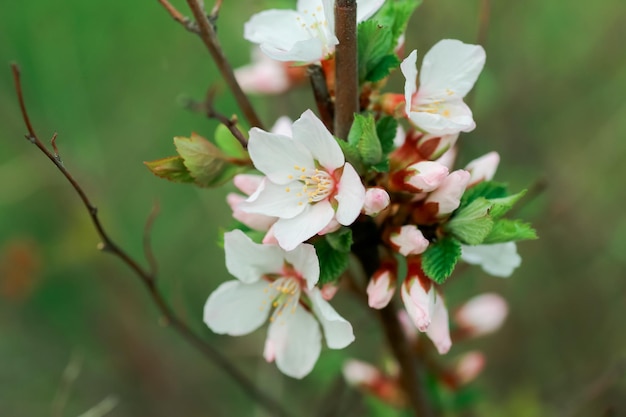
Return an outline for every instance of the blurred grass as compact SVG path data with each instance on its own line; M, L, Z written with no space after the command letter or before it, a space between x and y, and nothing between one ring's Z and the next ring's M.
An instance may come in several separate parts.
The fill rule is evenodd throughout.
M504 294L511 302L511 315L503 330L495 336L453 347L449 360L467 349L480 348L488 354L488 368L476 384L481 393L477 416L563 416L572 407L580 415L626 415L626 382L622 374L587 401L579 402L607 372L626 357L623 317L626 313L626 218L624 214L626 166L626 101L625 7L622 1L577 2L530 0L525 2L493 2L487 44L487 66L479 81L473 108L479 128L463 137L461 163L494 149L503 157L497 178L517 189L545 179L548 189L518 213L536 224L541 240L518 245L525 262L510 280L499 280L472 269L449 282L447 304L453 308L475 293L491 290ZM162 209L154 231L154 246L161 265L160 284L177 310L263 386L301 413L321 398L343 358L351 355L374 360L380 356L380 335L371 316L350 307L353 300L342 298L349 306L338 309L355 323L358 342L343 352L325 352L313 375L304 381L289 381L259 360L265 331L243 338L218 337L203 328L200 311L208 293L226 278L222 251L215 246L219 227L229 223L223 192L174 185L153 177L140 162L173 154L172 136L196 132L209 136L216 124L182 110L176 101L183 95L198 97L219 78L201 43L173 22L156 2L37 1L0 3L0 62L18 61L22 69L26 98L35 127L43 138L59 132L58 143L65 163L90 193L113 237L134 255L141 258L141 229L155 199ZM48 416L64 370L74 351L85 357L63 414L75 417L113 393L121 402L110 416L163 416L252 415L250 402L229 379L205 362L170 331L159 326L155 310L134 277L115 260L94 250L98 240L76 197L53 167L25 141L8 65L0 79L0 388L0 416ZM427 0L415 15L407 37L407 50L418 49L420 57L441 37L475 41L479 1ZM241 37L243 22L255 12L277 3L287 8L293 2L224 2L218 33L235 67L248 61L249 46ZM304 110L299 98L311 99L305 90L282 98L256 99L257 107L268 126L280 112L296 117ZM219 109L229 115L237 110L227 91L221 90ZM390 85L401 85L398 74Z

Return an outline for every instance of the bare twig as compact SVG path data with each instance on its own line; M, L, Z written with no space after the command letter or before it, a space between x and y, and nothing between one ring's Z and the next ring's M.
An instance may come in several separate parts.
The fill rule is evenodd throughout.
M155 221L160 211L160 207L156 200L145 224L143 238L143 243L144 255L148 262L149 266L149 275L154 279L156 279L158 272L158 264L154 255L152 247L151 240L152 229Z
M209 51L224 80L231 91L241 110L251 126L255 127L264 128L247 96L243 91L235 77L232 67L225 56L217 38L214 26L209 20L198 0L186 0L193 14L199 29L199 34L203 42Z
M212 22L216 22L219 16L219 14L222 4L223 0L216 0L216 2L209 16L209 20Z
M170 3L166 0L158 0L161 5L163 6L173 19L179 23L187 30L195 34L199 34L199 30L196 24L187 17L183 15Z
M332 132L334 129L333 123L334 111L334 105L330 96L322 68L318 65L313 64L308 66L307 71L311 81L311 84L314 96L322 122L324 123L328 130Z
M346 139L354 118L354 114L358 112L359 106L358 81L357 50L356 0L337 0L335 4L335 29L339 43L336 47L335 75L336 79L335 90L335 125L334 134L341 139Z
M22 113L23 119L28 131L26 138L51 160L79 196L90 216L92 222L102 242L99 246L101 249L114 255L130 268L145 286L149 294L162 316L164 323L169 325L175 330L190 344L194 347L206 358L231 377L252 399L256 401L273 415L285 417L289 415L279 403L261 391L238 369L225 357L211 345L206 342L175 314L156 285L155 277L150 270L146 270L134 259L111 239L105 230L98 216L97 208L93 205L83 189L61 162L50 152L36 134L30 121L25 105L20 78L20 72L16 63L11 64L18 100Z

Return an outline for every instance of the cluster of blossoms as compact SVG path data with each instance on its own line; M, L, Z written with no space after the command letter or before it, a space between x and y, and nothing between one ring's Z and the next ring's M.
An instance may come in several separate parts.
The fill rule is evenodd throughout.
M476 127L470 108L464 101L486 63L483 47L447 39L438 42L424 56L418 78L416 50L400 62L405 28L416 1L359 0L357 12L359 44L379 43L379 48L359 48L359 79L361 106L346 141L336 138L310 108L304 111L294 122L282 116L269 132L255 127L249 130L247 149L201 142L212 159L201 165L185 151L183 137L177 143L181 161L187 181L202 182L198 167L212 166L212 177L231 179L241 193L230 193L227 199L239 226L224 235L227 270L237 279L221 284L209 297L204 309L204 322L216 333L237 336L248 334L270 320L263 356L290 377L302 378L312 370L321 352L322 334L330 349L342 349L355 340L352 326L329 303L347 276L357 282L364 275L369 308L386 309L396 295L399 286L407 324L407 339L414 340L418 331L426 334L440 354L448 353L455 334L485 334L498 328L506 314L506 304L494 294L471 301L455 315L456 329L451 338L449 315L441 285L452 273L458 261L479 265L489 274L507 278L521 263L514 241L535 238L533 229L523 222L502 217L524 193L509 194L504 185L493 181L500 157L493 151L455 170L458 136ZM337 43L332 0L299 0L297 10L269 10L256 14L245 24L244 37L257 45L255 63L236 72L242 86L250 93L282 93L305 79L304 64L321 67L331 98L335 88L334 54ZM386 380L393 385L395 377L352 364L347 372L348 379L364 386ZM467 381L481 369L485 359L479 353L459 364L459 381ZM398 66L405 79L404 93L384 92L386 78ZM362 268L351 268L351 258L361 261Z

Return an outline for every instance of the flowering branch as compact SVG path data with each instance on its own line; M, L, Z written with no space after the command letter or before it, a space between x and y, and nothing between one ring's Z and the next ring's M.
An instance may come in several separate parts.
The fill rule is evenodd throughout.
M217 19L222 1L217 1L210 16L206 15L202 6L195 0L186 0L196 20L196 23L191 22L188 18L184 16L172 5L166 0L158 0L174 20L180 23L184 28L193 33L198 34L209 51L222 76L235 98L241 110L252 127L262 128L263 126L247 96L242 90L234 75L233 69L224 54L217 38L214 24Z
M53 138L54 154L50 151L38 137L32 125L25 105L20 78L20 70L16 63L12 63L11 65L17 96L23 119L27 129L28 133L25 137L39 149L57 168L71 185L74 190L79 196L90 216L93 225L102 241L97 247L101 250L110 253L118 258L131 269L144 285L148 291L150 296L167 324L172 326L188 343L196 348L200 353L230 376L254 400L274 415L285 417L290 416L277 402L258 389L254 384L218 351L190 329L174 312L168 304L156 284L156 263L151 253L148 236L155 214L154 209L147 223L144 238L144 246L150 265L150 270L145 269L124 250L111 239L100 221L97 208L92 203L83 189L62 163L55 143L56 133Z
M357 7L356 0L337 0L335 4L335 30L339 43L336 47L336 57L335 114L335 124L334 135L342 139L346 139L353 121L354 113L358 112L359 99L358 88L357 43L357 30L356 17Z
M311 81L311 84L315 100L320 114L320 118L328 130L333 131L334 106L330 96L322 67L318 65L313 64L308 66L307 71Z

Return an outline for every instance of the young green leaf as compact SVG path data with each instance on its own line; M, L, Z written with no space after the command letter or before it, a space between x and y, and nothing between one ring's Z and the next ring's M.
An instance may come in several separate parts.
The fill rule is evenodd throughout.
M144 163L152 173L159 177L175 182L186 183L194 182L194 178L193 178L184 164L183 159L179 156L172 156L170 157L164 158L152 161L146 161Z
M516 194L505 197L488 199L492 204L493 202L493 206L490 212L490 214L493 219L497 219L501 217L505 214L526 194L527 190L523 190Z
M461 209L457 211L445 227L449 232L463 243L471 245L476 245L481 244L491 231L494 223L490 215L490 210L494 204L490 200L480 197Z
M249 157L246 151L238 140L237 140L226 126L222 124L219 124L215 132L215 142L219 149L223 151L227 156L237 159L245 159ZM243 132L245 130L239 129Z
M313 243L319 260L320 270L319 284L323 285L327 283L336 281L349 266L349 252L336 251L326 238L322 238L317 240Z
M422 267L427 276L437 283L442 284L451 274L461 255L461 245L459 241L453 237L447 236L431 244L428 248L422 255Z
M501 243L520 240L532 240L538 238L535 230L529 224L519 220L500 219L495 222L491 231L482 243L484 244Z
M353 242L352 235L352 230L346 227L343 227L338 230L332 233L324 235L329 244L334 250L345 253L349 253Z
M379 119L376 124L376 132L381 144L382 151L385 155L390 153L394 148L394 139L395 139L398 127L398 121L394 118L390 116L386 116Z
M373 19L386 28L391 31L393 45L397 44L400 37L405 31L410 18L415 9L421 4L422 0L388 0L374 16Z
M391 65L393 62L381 63L384 60L388 60L387 56L393 52L392 34L390 30L380 25L375 20L367 20L358 24L357 33L358 73L360 83L373 80L368 79L368 75L373 72L379 76L385 66ZM376 69L378 65L382 65L380 69Z
M379 163L382 159L383 154L380 141L377 135L375 122L373 117L370 113L366 116L355 114L353 125L358 123L360 126L361 136L358 143L358 149L362 159L365 164L371 165Z
M466 206L476 199L482 197L488 199L503 198L508 196L507 186L504 184L492 181L483 181L466 190L462 197L459 208L462 208Z

